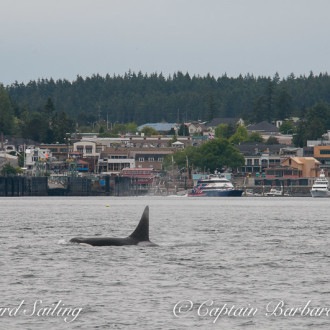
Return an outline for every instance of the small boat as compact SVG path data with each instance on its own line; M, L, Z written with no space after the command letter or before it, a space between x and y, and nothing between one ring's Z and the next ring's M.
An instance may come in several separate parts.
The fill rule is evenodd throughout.
M188 197L238 197L242 196L243 190L236 189L233 185L230 180L229 180L222 174L217 173L211 174L199 179L196 185L190 193L188 193Z
M269 197L282 196L283 192L281 188L281 190L275 188L271 188L269 192L265 193L267 194L265 195Z
M271 190L265 194L268 197L281 197L283 196L287 197L291 196L287 193L284 193L283 188L283 186L281 186L281 189L273 188L269 189Z
M312 187L311 192L312 197L330 197L329 183L327 177L326 179L324 171L322 168L319 178L317 178Z

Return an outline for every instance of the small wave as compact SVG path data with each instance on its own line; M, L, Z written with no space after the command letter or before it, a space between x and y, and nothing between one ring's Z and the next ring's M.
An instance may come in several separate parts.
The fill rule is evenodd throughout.
M59 245L68 245L69 243L70 242L64 239L60 239L58 242Z
M308 252L301 252L298 254L303 255L316 255L321 253L318 251L310 251Z

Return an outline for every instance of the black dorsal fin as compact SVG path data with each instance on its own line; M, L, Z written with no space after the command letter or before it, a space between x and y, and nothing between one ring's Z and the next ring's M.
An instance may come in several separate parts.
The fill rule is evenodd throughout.
M129 237L134 239L138 241L149 241L149 206L146 206L143 213L139 223L135 230L134 231Z

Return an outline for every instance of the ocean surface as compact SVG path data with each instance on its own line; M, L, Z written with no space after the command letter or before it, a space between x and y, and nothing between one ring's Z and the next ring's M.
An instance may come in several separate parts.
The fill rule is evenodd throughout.
M254 198L244 197L238 198L134 197L130 198L98 197L0 198L1 221L0 244L1 249L0 270L0 323L2 329L247 329L330 329L330 199L296 198ZM127 237L135 228L146 205L150 206L150 240L160 247L94 247L69 243L70 238L78 236L96 236Z

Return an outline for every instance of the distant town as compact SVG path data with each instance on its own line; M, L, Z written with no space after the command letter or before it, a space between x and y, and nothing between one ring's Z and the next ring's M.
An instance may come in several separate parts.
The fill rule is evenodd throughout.
M201 176L216 170L226 174L235 185L243 189L245 195L264 195L274 187L284 190L286 194L293 196L307 196L313 183L322 169L328 177L330 162L330 132L324 132L321 139L307 141L304 147L296 147L292 144L297 118L288 119L292 128L283 132L283 126L289 125L284 120L271 123L264 121L254 124L245 125L244 120L240 118L215 118L208 122L197 121L182 123L146 123L138 127L135 133L122 134L112 137L104 137L97 133L67 133L65 143L44 144L27 139L17 138L2 134L0 160L1 175L0 180L0 196L52 195L103 195L124 196L146 194L158 195L183 194L190 190ZM237 159L235 163L223 161L210 165L206 162L203 167L195 159L194 151L207 146L215 146L215 141L224 141L235 148L234 155L229 157ZM214 155L223 157L217 150ZM208 159L206 155L200 158Z

